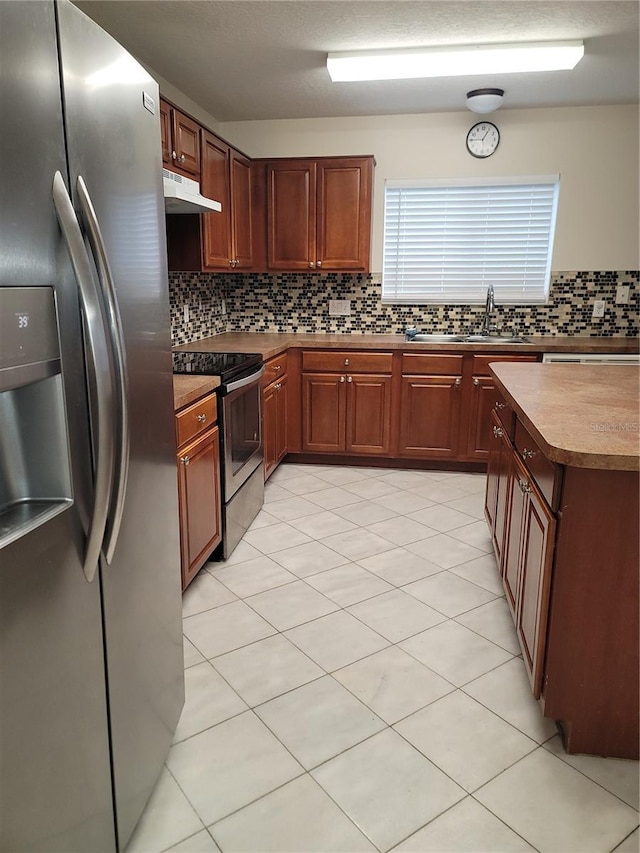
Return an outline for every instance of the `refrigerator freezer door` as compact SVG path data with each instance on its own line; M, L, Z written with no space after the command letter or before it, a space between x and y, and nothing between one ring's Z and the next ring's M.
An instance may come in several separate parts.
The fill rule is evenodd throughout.
M0 2L0 54L3 63L0 84L0 156L5 166L0 177L0 287L54 287L63 381L57 375L0 394L0 480L6 482L21 465L41 467L29 454L25 430L14 429L23 402L30 401L28 427L44 437L55 419L70 450L73 500L64 510L0 548L0 851L107 851L116 850L111 789L100 590L98 582L88 584L82 571L86 524L92 500L88 413L82 354L82 337L77 289L54 215L51 192L54 172L66 170L53 2ZM65 397L59 413L32 405L34 400L56 400ZM8 435L18 436L12 450L5 447ZM38 479L26 477L27 486Z
M179 544L168 295L158 93L157 85L138 63L82 13L66 1L58 4L60 48L72 198L77 212L82 213L77 180L82 177L102 234L122 324L130 437L127 482L120 529L110 564L103 560L101 566L115 798L119 845L123 850L162 768L183 703L183 677ZM122 454L127 451L121 429L116 436Z

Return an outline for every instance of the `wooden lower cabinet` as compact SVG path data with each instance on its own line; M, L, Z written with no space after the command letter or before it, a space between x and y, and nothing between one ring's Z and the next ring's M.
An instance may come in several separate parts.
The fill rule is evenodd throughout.
M306 452L324 452L387 456L391 454L391 395L392 377L384 375L354 374L306 374L302 375L302 416L303 432L302 449Z
M399 455L404 457L425 458L455 458L458 454L458 439L460 424L461 400L461 376L436 375L438 376L402 376L399 448Z
M177 462L182 589L185 589L220 542L222 537L221 520L221 492L220 443L215 394L209 394L176 413Z
M510 495L511 481L509 477L512 452L511 443L505 427L495 410L491 414L490 442L489 447L490 451L487 470L487 478L485 508L485 516L488 522L497 563L502 574L503 548L507 515L507 505Z
M532 482L527 477L526 470L522 468L522 477L518 484L525 497L522 518L522 527L520 535L519 596L517 612L516 628L533 694L538 699L541 693L549 607L549 596L556 524L554 516Z
M288 377L285 375L269 385L263 391L263 431L264 471L265 481L271 474L287 453L287 412L288 390Z

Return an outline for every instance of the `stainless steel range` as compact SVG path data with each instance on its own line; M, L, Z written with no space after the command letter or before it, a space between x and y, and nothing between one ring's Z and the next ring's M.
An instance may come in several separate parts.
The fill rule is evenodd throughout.
M193 352L174 352L173 357L173 369L175 374L208 375L220 376L221 383L218 393L218 415L220 426L223 507L222 512L222 542L214 557L226 559L234 549L263 505L264 496L263 453L261 427L261 396L260 379L264 371L261 354Z

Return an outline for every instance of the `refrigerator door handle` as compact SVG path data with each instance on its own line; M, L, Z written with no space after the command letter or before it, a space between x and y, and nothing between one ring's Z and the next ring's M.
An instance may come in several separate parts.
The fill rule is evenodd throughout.
M114 392L111 367L111 361L100 301L95 286L89 258L71 200L59 170L53 179L53 201L62 234L66 242L78 286L85 322L88 362L92 373L91 380L95 388L96 408L94 426L97 439L95 446L95 470L94 503L88 530L82 569L88 582L93 582L97 568L108 518L115 460L112 423L113 425Z
M128 408L128 382L122 322L112 274L110 268L104 240L96 213L83 177L79 175L77 181L78 196L98 274L107 315L112 347L115 357L115 374L119 407L119 420L117 432L117 477L114 497L111 503L112 508L111 525L107 532L107 539L104 554L107 564L111 563L117 542L122 520L128 477L130 445L129 413Z

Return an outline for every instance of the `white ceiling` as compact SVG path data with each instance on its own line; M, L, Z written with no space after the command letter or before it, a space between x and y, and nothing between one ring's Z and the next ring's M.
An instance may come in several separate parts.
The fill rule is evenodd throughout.
M465 92L476 87L497 86L505 89L504 108L637 103L639 86L638 7L636 0L475 0L205 0L73 0L142 61L220 121L434 112L464 109ZM326 54L330 51L417 46L584 38L586 55L573 71L362 83L332 83L326 69Z

